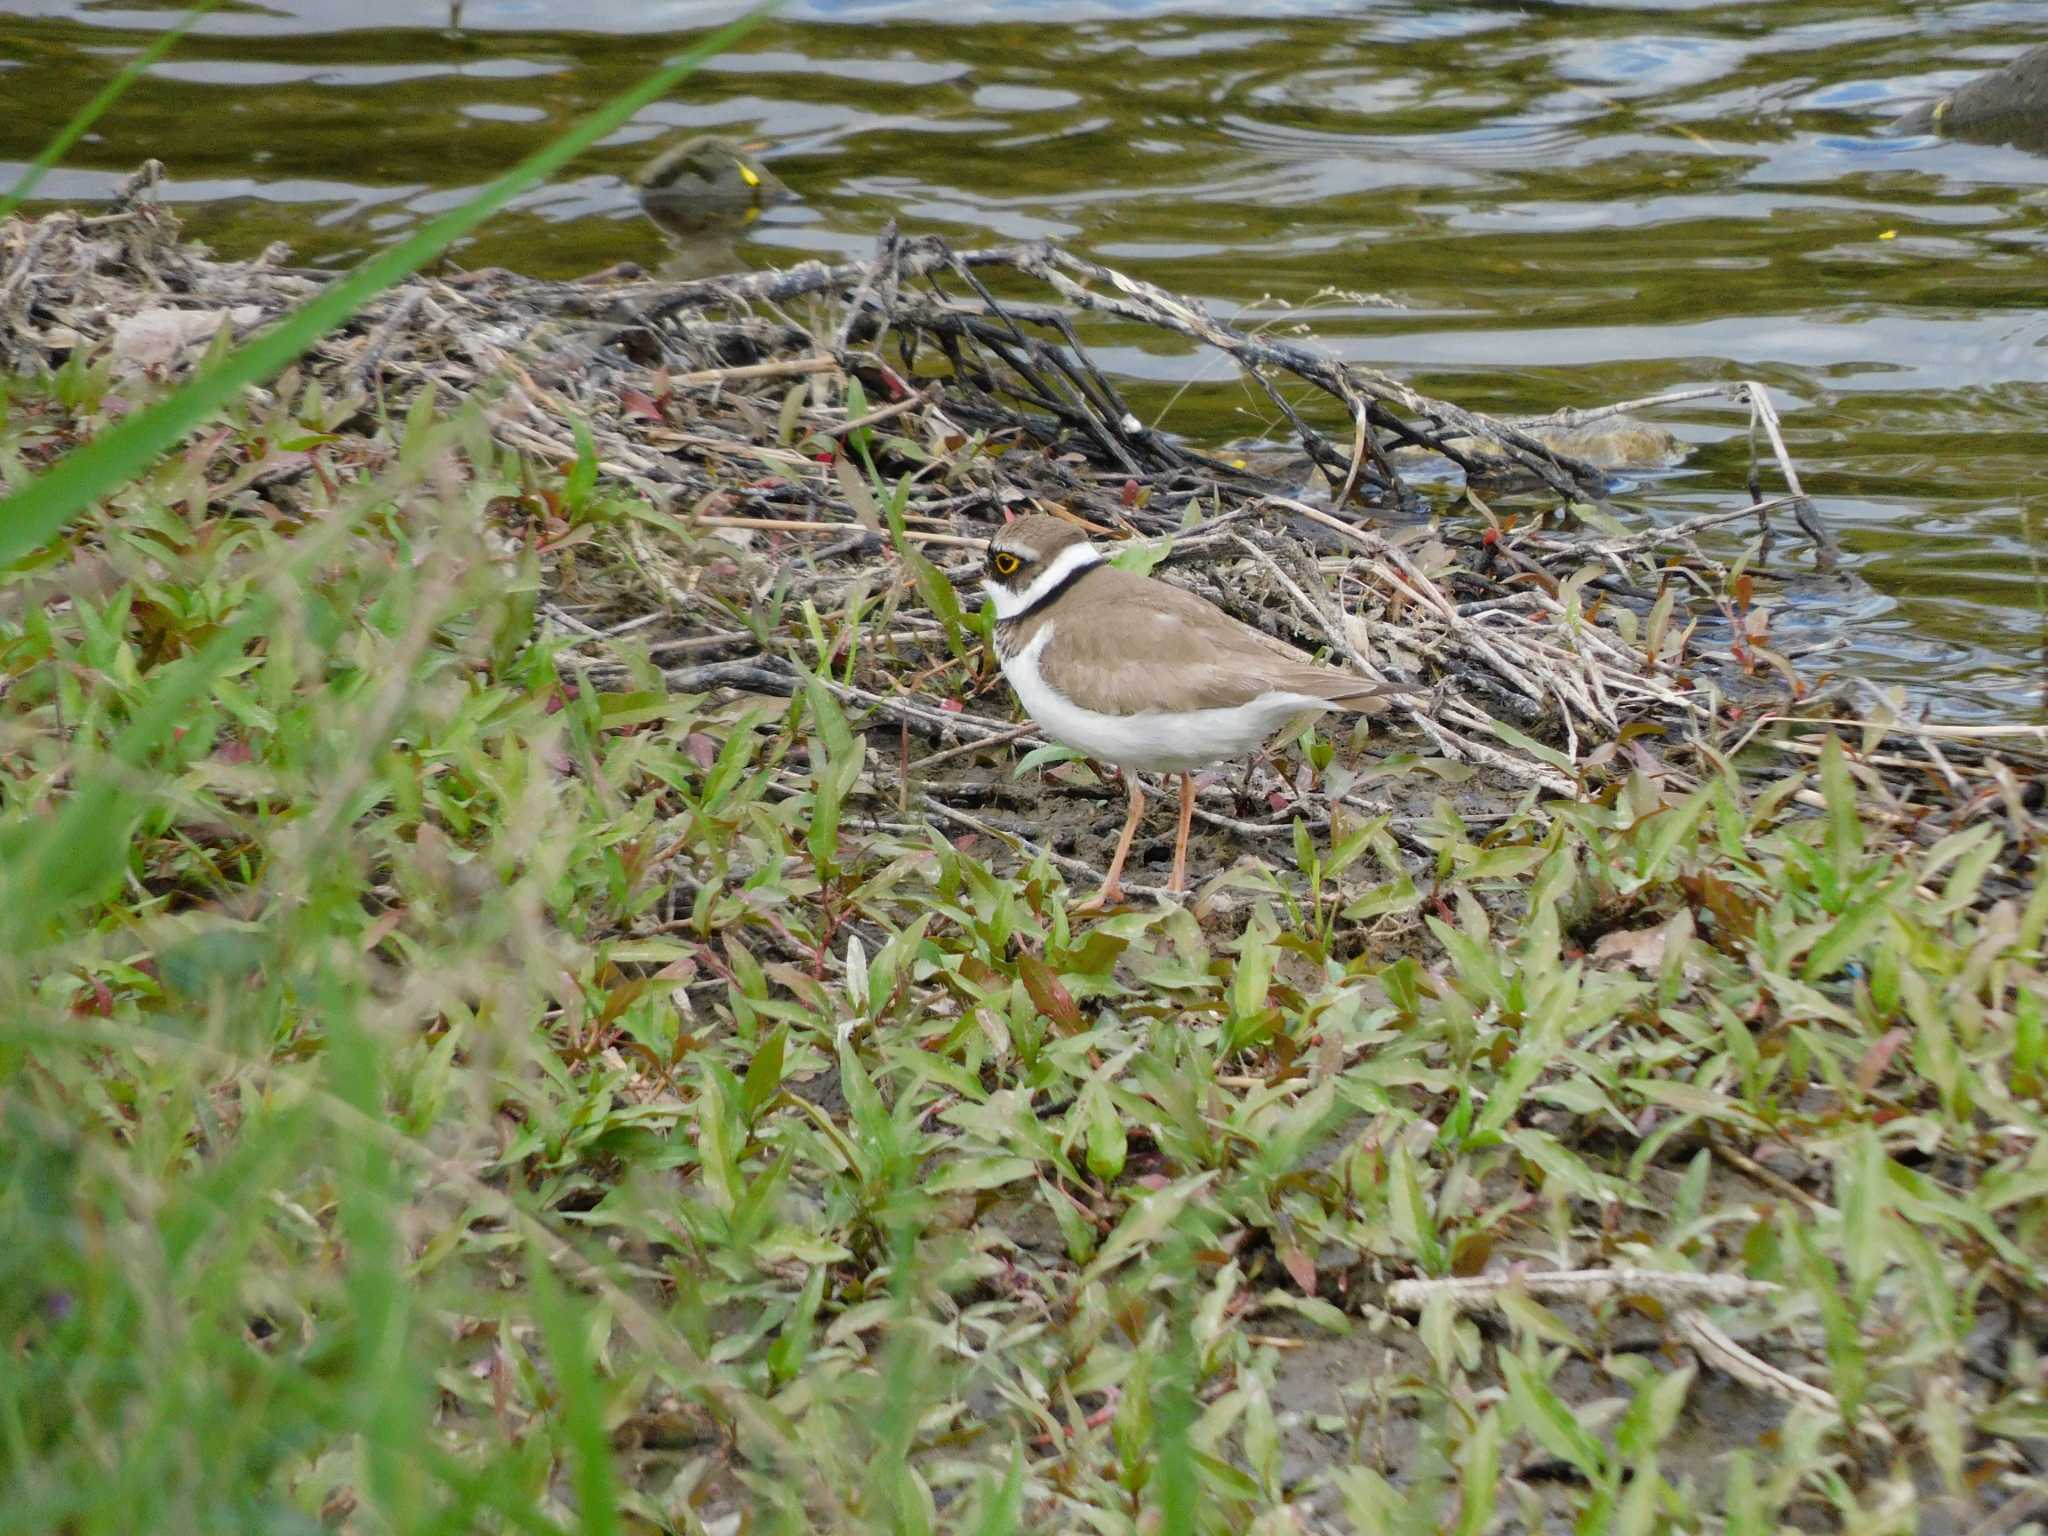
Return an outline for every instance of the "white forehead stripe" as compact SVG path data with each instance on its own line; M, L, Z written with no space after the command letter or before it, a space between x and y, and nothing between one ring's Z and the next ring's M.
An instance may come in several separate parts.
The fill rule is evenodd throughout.
M1014 592L992 582L984 581L984 591L994 604L998 619L1012 618L1027 611L1049 592L1078 571L1103 562L1102 552L1087 543L1079 543L1062 550L1022 591Z

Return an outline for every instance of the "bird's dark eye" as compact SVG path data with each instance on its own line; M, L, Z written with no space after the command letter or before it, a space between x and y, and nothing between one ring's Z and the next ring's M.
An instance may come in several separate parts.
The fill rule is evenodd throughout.
M1019 570L1022 563L1018 556L1006 551L998 551L991 558L991 566L998 575L1006 577L1013 575Z

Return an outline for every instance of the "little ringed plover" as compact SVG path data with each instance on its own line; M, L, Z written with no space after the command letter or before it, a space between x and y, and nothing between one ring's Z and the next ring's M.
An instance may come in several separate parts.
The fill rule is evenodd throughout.
M1005 527L989 543L982 585L996 612L995 647L1005 675L1027 713L1056 741L1120 768L1129 789L1129 811L1105 883L1084 908L1098 908L1121 898L1121 873L1145 803L1134 771L1171 771L1180 774L1180 811L1170 890L1182 891L1194 795L1191 771L1258 750L1286 722L1312 711L1359 711L1386 694L1415 691L1382 685L1309 661L1293 648L1242 623L1195 593L1114 567L1077 526L1048 514L1031 514Z

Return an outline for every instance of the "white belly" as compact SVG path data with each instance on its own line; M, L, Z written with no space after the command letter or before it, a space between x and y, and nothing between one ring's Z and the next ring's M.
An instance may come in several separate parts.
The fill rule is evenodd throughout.
M1240 706L1184 711L1150 710L1128 715L1110 715L1082 708L1054 690L1041 676L1037 660L1052 636L1054 624L1044 624L1026 648L1002 662L1003 671L1027 712L1053 739L1099 760L1140 771L1191 771L1255 752L1292 718L1334 707L1323 698L1293 693L1269 693Z

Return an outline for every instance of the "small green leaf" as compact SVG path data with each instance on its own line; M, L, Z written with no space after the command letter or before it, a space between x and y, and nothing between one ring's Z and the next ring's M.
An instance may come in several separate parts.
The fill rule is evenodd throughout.
M808 402L811 381L806 377L793 384L783 397L778 413L776 441L781 447L789 447L795 442L799 420Z
M1538 742L1512 725L1496 718L1488 717L1485 721L1486 728L1499 739L1571 778L1577 778L1580 766L1564 753Z
M1801 967L1800 978L1809 983L1823 981L1839 972L1844 965L1861 954L1885 919L1898 882L1886 884L1862 900L1851 905L1814 943Z
M572 516L588 508L597 485L598 461L596 446L588 423L580 417L572 419L572 428L577 450L577 456L565 480L562 500Z
M1010 1464L1001 1487L990 1490L982 1507L975 1528L975 1536L1017 1536L1022 1529L1023 1483L1024 1464L1022 1446L1013 1446Z
M729 1214L736 1208L744 1191L738 1171L718 1069L709 1069L702 1075L696 1109L696 1147L702 1171L705 1191L716 1209Z
M1388 1194L1393 1227L1397 1237L1428 1274L1438 1275L1444 1272L1445 1257L1430 1208L1425 1198L1414 1161L1404 1142L1397 1140L1393 1144L1388 1157Z
M1266 937L1254 928L1246 932L1240 945L1231 983L1231 1003L1233 1019L1248 1020L1265 1008L1274 967L1274 951Z
M1485 1107L1472 1127L1471 1138L1476 1145L1484 1145L1505 1129L1530 1088L1563 1050L1562 1026L1544 1028L1534 1039L1526 1036L1519 1042L1505 1072L1488 1096Z
M861 527L880 532L885 526L881 507L861 473L843 454L834 458L832 466L835 478L857 522Z
M1591 1483L1603 1482L1605 1458L1602 1448L1533 1368L1516 1355L1503 1353L1499 1359L1520 1426L1549 1453L1577 1468Z
M1092 1095L1087 1122L1087 1162L1091 1173L1104 1182L1114 1181L1122 1172L1125 1164L1127 1143L1123 1124L1107 1091L1097 1091Z
M1055 743L1049 743L1033 749L1017 761L1011 772L1012 779L1018 779L1044 766L1064 762L1081 760L1082 755L1071 748Z
M1854 783L1847 762L1845 750L1838 736L1830 732L1822 743L1820 778L1828 815L1827 846L1838 877L1846 881L1863 850L1862 822L1857 805Z
M1776 1524L1767 1514L1756 1479L1751 1453L1744 1449L1736 1449L1729 1454L1723 1505L1726 1536L1775 1536Z
M1639 1380L1635 1394L1615 1433L1615 1444L1619 1458L1631 1463L1653 1456L1675 1427L1696 1372L1693 1366L1687 1365L1677 1370L1660 1372L1647 1388Z
M757 1116L763 1107L779 1092L783 1075L788 1025L776 1029L755 1051L749 1063L744 1082L744 1097L749 1120Z
M944 1164L923 1186L928 1193L939 1195L979 1191L998 1187L1032 1176L1038 1167L1036 1161L1023 1156L991 1156L961 1158Z
M1219 1171L1210 1170L1140 1196L1105 1242L1095 1260L1084 1273L1079 1284L1086 1285L1124 1261L1150 1248L1167 1233L1191 1200L1220 1177Z
M1838 1171L1844 1261L1850 1275L1852 1303L1860 1308L1867 1303L1888 1260L1889 1250L1883 1218L1884 1199L1888 1185L1884 1172L1885 1158L1875 1130L1866 1125L1857 1132L1848 1157Z
M608 1536L618 1530L618 1493L610 1439L604 1425L603 1396L585 1339L588 1321L564 1293L537 1246L529 1252L534 1312L551 1357L557 1414L571 1465L583 1536Z
M1502 1415L1496 1410L1486 1409L1480 1412L1477 1422L1462 1446L1460 1476L1461 1506L1456 1529L1458 1536L1482 1536L1491 1525L1500 1483L1500 1452L1503 1435Z

